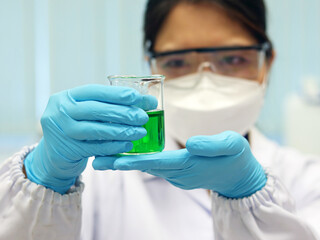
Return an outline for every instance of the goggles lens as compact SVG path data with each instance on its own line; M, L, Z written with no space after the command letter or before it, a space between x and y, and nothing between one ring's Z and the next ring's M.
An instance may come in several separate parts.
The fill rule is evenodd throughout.
M151 70L155 73L165 75L167 79L174 78L197 72L203 62L210 63L212 70L217 74L258 81L261 77L261 71L265 61L266 49L262 47L252 46L248 47L215 48L205 49L194 49L177 51L173 52L157 53L151 59Z

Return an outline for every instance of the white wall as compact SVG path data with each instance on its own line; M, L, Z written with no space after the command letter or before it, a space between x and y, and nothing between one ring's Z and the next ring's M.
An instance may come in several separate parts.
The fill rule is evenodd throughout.
M0 122L0 159L7 157L22 146L36 141L39 137L39 120L46 105L49 96L53 93L79 85L93 83L106 84L106 76L113 74L141 74L148 71L143 62L142 37L142 22L145 0L67 0L0 0L0 100L1 117Z
M320 87L320 16L319 12L320 8L320 0L314 0L303 1L299 0L266 0L268 11L269 34L274 43L276 54L276 58L270 78L270 84L267 96L267 101L262 113L259 124L260 127L266 134L284 144L290 143L287 125L292 119L287 119L295 117L294 115L285 115L287 98L293 95L303 95L303 87L305 80L312 78ZM319 123L311 121L315 128L320 128ZM298 115L305 114L298 109L293 111ZM317 139L316 132L309 137L313 139ZM305 127L302 121L300 128ZM293 135L296 129L291 129ZM312 140L305 139L307 142ZM318 148L320 148L319 142Z

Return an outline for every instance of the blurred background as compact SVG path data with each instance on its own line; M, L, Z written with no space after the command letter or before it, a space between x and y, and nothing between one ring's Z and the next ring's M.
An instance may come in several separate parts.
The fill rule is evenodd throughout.
M144 60L142 44L142 21L146 0L0 0L0 107L1 111L0 124L0 162L23 146L35 143L40 137L40 127L39 120L44 110L50 95L56 92L84 84L94 83L105 84L107 75L116 74L144 74L149 73L148 67ZM258 124L260 130L280 144L294 147L305 153L320 154L320 61L320 0L303 1L299 0L266 0L268 11L269 34L274 43L277 54L275 63L271 73L267 99Z

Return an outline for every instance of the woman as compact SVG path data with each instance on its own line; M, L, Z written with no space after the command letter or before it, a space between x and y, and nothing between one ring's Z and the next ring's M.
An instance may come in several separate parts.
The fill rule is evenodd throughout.
M151 155L122 157L118 158L115 154L128 151L133 147L131 141L142 137L147 133L141 126L149 120L146 114L139 106L141 102L150 100L133 90L127 88L91 85L64 91L51 97L41 121L44 135L37 147L26 148L6 161L0 170L2 183L0 239L78 239L81 233L82 239L316 239L319 232L319 219L320 189L318 185L320 165L319 160L305 157L290 149L282 149L262 136L253 126L262 105L267 78L273 59L272 46L266 34L264 1L214 0L149 0L145 20L145 41L152 72L166 75L166 102L167 151ZM99 172L88 169L84 172L82 181L87 185L81 198L83 186L78 177L84 171L89 156L96 156L92 166ZM140 170L136 171L102 171L109 170ZM83 210L81 227L81 207Z

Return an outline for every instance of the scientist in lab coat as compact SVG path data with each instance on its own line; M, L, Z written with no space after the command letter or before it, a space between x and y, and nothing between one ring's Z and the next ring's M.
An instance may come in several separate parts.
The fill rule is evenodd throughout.
M145 135L147 131L141 126L149 120L144 110L138 107L152 100L134 90L122 87L95 85L81 86L55 94L51 97L41 120L43 136L37 145L24 148L2 164L0 168L1 189L0 208L0 239L85 239L125 239L182 240L243 239L319 239L320 229L320 160L302 155L294 150L280 147L267 139L253 127L262 106L267 83L267 78L274 56L272 45L266 34L266 15L263 0L148 0L144 26L144 44L152 72L165 75L165 102L167 137L166 152L148 155L117 157L117 153L129 151L132 147L131 141L139 139ZM90 156L95 156L91 166L86 168Z

